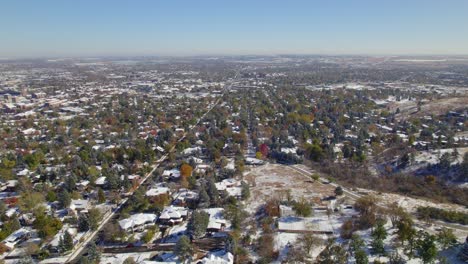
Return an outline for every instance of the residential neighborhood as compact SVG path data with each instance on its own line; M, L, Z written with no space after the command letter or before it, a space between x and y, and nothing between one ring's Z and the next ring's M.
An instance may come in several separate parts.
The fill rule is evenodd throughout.
M468 77L464 71L467 65L448 62L431 67L390 58L379 62L352 57L314 56L266 56L262 57L158 58L119 61L109 58L0 62L0 241L0 260L5 263L366 263L463 263L466 257L468 182ZM420 71L426 71L427 77L421 80ZM319 74L310 67L324 69ZM404 80L395 76L408 75Z

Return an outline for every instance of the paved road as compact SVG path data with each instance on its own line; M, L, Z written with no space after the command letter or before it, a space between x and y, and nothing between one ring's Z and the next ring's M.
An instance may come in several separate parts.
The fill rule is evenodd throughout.
M75 245L74 249L70 256L68 257L66 262L68 263L76 261L85 251L86 247L109 221L111 219L115 216L126 203L128 200L128 198L124 198L118 205L115 209L105 214L98 227L95 231L91 231L85 234L83 242ZM221 101L223 96L232 86L238 75L238 72L233 79L229 83L225 84L222 95L216 101L197 121L195 125L191 125L189 130L190 130L197 126ZM132 196L143 184L147 179L151 177L154 171L168 158L168 154L165 154L154 164L150 172L148 172L134 190L130 192L129 196ZM179 138L178 143L185 139L188 132L184 132L184 134ZM167 152L170 153L175 150L175 145Z
M444 227L453 229L455 231L468 232L468 226L438 221L433 222L437 225ZM311 172L309 168L304 165L291 165L293 166L289 166L289 168L301 174L310 178L310 176L314 174L315 173ZM345 195L353 200L356 200L358 199L363 196L359 194L343 187L342 187ZM427 228L427 226L421 221L415 217L413 219L417 225L423 228ZM334 187L336 187L341 186L332 182L328 184ZM328 181L320 177L320 182L323 181ZM379 205L380 207L385 208L385 206Z

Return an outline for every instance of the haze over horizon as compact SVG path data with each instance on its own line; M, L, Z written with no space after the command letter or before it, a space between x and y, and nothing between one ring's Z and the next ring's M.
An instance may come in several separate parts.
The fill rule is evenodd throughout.
M71 2L53 0L49 1L11 1L2 3L0 10L0 31L4 34L0 46L0 57L93 56L198 55L232 55L255 54L261 55L282 54L316 54L419 55L459 55L468 54L468 1L457 0L443 1L404 1L400 0L388 2L366 0L352 1L260 1L121 1L88 1Z

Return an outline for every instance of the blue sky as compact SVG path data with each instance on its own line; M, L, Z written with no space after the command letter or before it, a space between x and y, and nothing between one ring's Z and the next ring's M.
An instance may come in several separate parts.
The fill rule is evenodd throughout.
M234 1L226 0L137 0L133 1L109 0L6 0L0 2L0 57L132 55L187 55L210 54L276 54L280 53L309 54L468 54L468 0L307 0L258 0L238 0Z

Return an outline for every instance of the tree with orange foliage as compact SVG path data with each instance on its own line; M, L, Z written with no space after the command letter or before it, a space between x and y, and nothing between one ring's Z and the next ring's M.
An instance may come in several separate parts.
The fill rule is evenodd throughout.
M193 171L192 165L191 167L189 164L185 163L183 164L182 165L180 169L181 173L181 175L182 177L187 178L191 176Z

